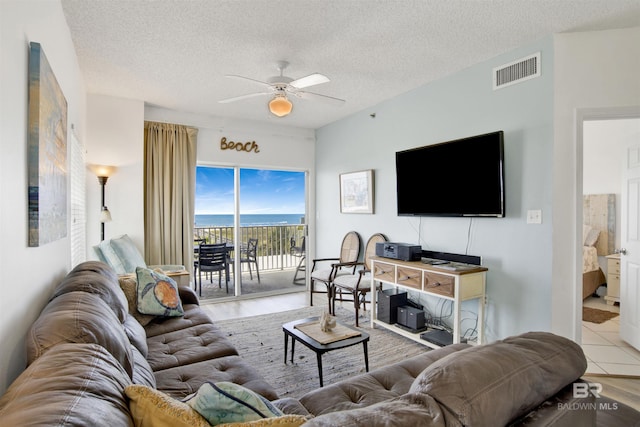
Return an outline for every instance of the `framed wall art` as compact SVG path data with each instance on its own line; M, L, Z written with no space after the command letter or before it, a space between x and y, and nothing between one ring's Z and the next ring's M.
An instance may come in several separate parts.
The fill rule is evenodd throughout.
M29 230L28 243L31 247L40 246L67 236L67 103L55 76L39 43L30 42L28 73L28 215Z
M340 209L341 213L363 213L374 214L374 177L373 170L360 171L340 174Z

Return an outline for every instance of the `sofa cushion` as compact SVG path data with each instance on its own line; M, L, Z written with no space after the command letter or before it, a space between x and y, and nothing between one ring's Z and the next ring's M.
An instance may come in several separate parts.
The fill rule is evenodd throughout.
M457 344L430 351L426 348L424 353L407 359L401 362L380 368L368 373L363 374L311 391L300 398L300 403L306 408L308 412L317 415L329 412L362 408L390 399L398 397L408 392L415 379L428 366L438 360L452 353L470 347L466 344Z
M565 338L547 332L530 332L490 344L469 348L443 358L426 368L416 379L409 392L427 393L458 418L462 424L472 426L486 426L505 425L510 421L527 413L583 374L587 366L585 357L579 345Z
M157 388L173 397L183 398L196 392L205 381L219 382L232 382L243 386L261 395L270 400L274 400L279 397L273 387L257 372L255 368L247 364L239 355L219 357L155 372Z
M94 294L100 297L113 311L121 322L124 322L128 309L128 303L123 291L118 285L117 277L112 269L107 265L103 263L95 261L87 261L76 266L55 288L51 300L68 292L81 291Z
M131 344L135 346L146 359L148 352L148 347L146 338L146 334L144 328L137 322L133 316L129 315L125 321L124 326L125 332Z
M10 386L0 400L0 425L7 426L95 426L108 424L114 426L134 426L129 414L127 399L124 390L131 382L127 373L116 359L101 346L93 344L67 344L58 344L32 363Z
M129 406L136 427L210 427L210 425L200 414L188 405L165 394L152 388L141 385L131 385L125 388L126 395L130 398Z
M309 418L313 417L301 403L297 399L290 397L280 398L271 402L285 414L290 414L301 415Z
M597 400L593 394L588 393L586 397L576 396L574 389L574 384L570 383L560 391L528 413L514 421L510 422L509 427L553 426L558 427L565 426L569 427L580 426L605 426L609 427L616 426L626 427L634 425L631 423L601 423L600 410L597 415L596 410L602 404L603 398L601 395ZM559 408L570 408L570 410L559 410ZM614 412L619 412L617 407ZM583 382L581 379L575 382ZM635 419L640 420L640 417ZM596 425L596 418L598 422Z
M139 312L144 314L167 317L176 317L184 314L178 291L177 283L169 277L159 272L141 267L136 267L137 289L137 307Z
M156 388L156 383L154 374L151 368L146 359L140 352L136 347L132 346L133 361L134 363L133 367L132 382L135 384L145 385L151 387Z
M211 324L202 324L188 328L147 338L147 343L149 350L147 358L154 371L171 368L218 357L238 354L236 349L228 339L223 331Z
M308 427L390 427L394 426L401 427L409 426L414 427L463 427L458 421L442 410L440 406L431 396L421 393L407 393L397 398L383 401L367 407L356 409L328 413L308 420L303 426Z
M26 340L28 364L32 363L51 348L65 342L78 343L91 343L100 345L115 357L129 375L132 375L133 365L131 347L123 326L111 309L98 295L80 291L73 291L59 296L50 302L43 310L41 314L31 327Z
M147 268L147 264L133 241L127 234L125 234L116 238L112 238L109 242L111 247L120 260L124 268L123 273L134 273L137 267Z
M195 394L185 399L186 403L200 414L212 425L252 421L284 415L281 411L262 396L240 385L230 382L204 382Z
M182 317L164 318L155 318L150 322L144 326L148 338L166 334L172 332L178 331L199 325L212 325L212 322L208 315L198 305L188 304L183 304L184 315Z

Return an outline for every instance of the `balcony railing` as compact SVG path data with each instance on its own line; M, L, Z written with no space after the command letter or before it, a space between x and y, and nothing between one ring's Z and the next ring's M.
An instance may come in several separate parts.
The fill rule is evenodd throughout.
M306 233L306 224L289 224L287 225L240 226L240 246L245 246L250 238L258 239L257 250L258 267L261 271L274 270L282 270L296 267L301 258L292 254L291 245L293 237L295 244L299 244L302 238ZM234 241L234 227L222 226L218 227L194 227L194 241L202 241L206 243L232 243L237 247Z

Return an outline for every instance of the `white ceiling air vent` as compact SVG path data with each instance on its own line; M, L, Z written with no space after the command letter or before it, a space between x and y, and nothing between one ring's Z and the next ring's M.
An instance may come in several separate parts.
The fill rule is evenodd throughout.
M525 81L540 76L540 51L534 54L500 66L493 69L493 90L498 89Z

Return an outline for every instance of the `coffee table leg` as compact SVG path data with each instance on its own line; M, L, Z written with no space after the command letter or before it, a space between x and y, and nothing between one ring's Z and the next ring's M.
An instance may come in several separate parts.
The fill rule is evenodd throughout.
M323 377L322 358L322 353L318 352L316 353L317 357L317 360L319 376L320 387L323 387Z
M368 350L368 348L367 341L363 341L364 356L365 360L365 364L366 372L369 372Z
M295 344L296 340L294 336L292 336L291 354L291 361L292 365L294 361L294 354Z
M288 363L287 362L288 343L289 339L288 333L285 330L284 335L284 364Z

